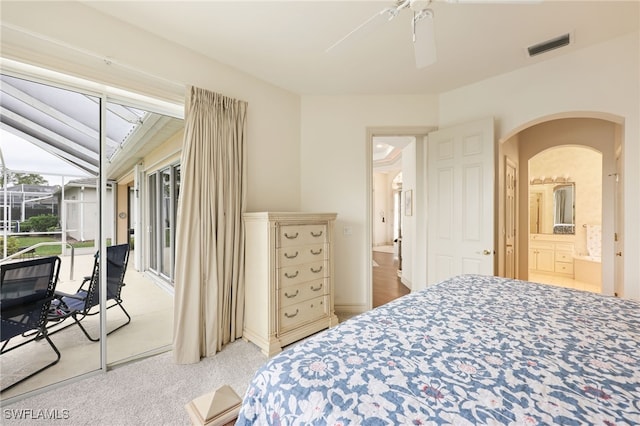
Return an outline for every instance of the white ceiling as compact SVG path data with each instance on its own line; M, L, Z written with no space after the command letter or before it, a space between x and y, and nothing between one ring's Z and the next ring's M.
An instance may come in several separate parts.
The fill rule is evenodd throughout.
M324 53L327 48L383 8L394 5L393 1L272 1L84 1L87 6L172 41L280 87L301 94L390 94L439 93L558 56L638 29L640 3L636 0L625 2L612 0L590 1L548 1L514 4L517 0L477 4L432 2L438 61L433 65L420 70L415 67L411 41L410 10L405 10L395 19L350 38L330 53ZM532 58L526 54L526 47L569 32L575 41L569 46Z

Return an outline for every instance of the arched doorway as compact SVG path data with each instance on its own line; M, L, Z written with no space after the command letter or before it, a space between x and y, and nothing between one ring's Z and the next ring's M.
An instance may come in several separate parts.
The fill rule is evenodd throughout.
M507 160L516 164L518 180L516 186L517 197L516 206L516 277L527 280L530 267L529 249L530 243L528 230L530 223L529 198L529 160L541 152L562 145L570 145L588 147L602 153L602 170L600 179L602 187L602 293L612 295L622 285L621 281L622 259L615 256L616 247L620 242L621 211L618 207L622 200L616 198L617 188L621 184L616 166L623 154L622 146L622 119L608 114L571 114L567 113L538 119L519 127L502 140L499 145L499 154L503 165ZM505 202L504 191L499 191L499 204L501 212L499 216L499 274L503 276L505 268L504 262ZM503 168L499 174L499 187L505 188L505 172Z

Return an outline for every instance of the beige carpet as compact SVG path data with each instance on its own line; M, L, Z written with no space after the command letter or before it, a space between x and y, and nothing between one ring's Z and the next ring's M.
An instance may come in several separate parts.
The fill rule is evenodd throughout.
M254 344L239 340L226 346L215 356L190 365L175 365L170 352L121 366L105 374L100 374L66 386L7 405L3 405L2 425L56 424L61 425L189 425L190 421L184 406L194 398L212 391L225 384L229 385L242 397L254 373L267 359ZM61 419L53 421L39 421L33 418L22 420L15 418L21 415L36 415L38 410L48 410L48 413L58 414Z

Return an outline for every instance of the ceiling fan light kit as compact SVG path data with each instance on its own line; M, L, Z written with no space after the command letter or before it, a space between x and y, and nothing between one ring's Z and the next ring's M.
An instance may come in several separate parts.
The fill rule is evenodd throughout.
M392 6L387 7L375 14L332 45L325 52L330 52L357 33L362 33L365 28L370 30L374 27L393 20L405 9L412 11L411 26L412 38L416 68L420 69L428 67L436 62L436 44L435 40L434 11L429 8L434 0L395 0ZM521 4L539 4L544 0L441 0L446 3L459 4L481 4L498 3ZM540 53L569 44L568 40L564 38L558 38L541 45L529 46L528 51L529 55L533 56Z

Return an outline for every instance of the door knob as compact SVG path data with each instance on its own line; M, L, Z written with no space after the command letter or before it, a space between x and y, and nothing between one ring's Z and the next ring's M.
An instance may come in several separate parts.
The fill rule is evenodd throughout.
M616 256L620 256L621 257L622 256L622 252L620 251L621 252L616 252Z
M484 250L483 251L483 255L491 255L492 253L492 251L486 249Z

